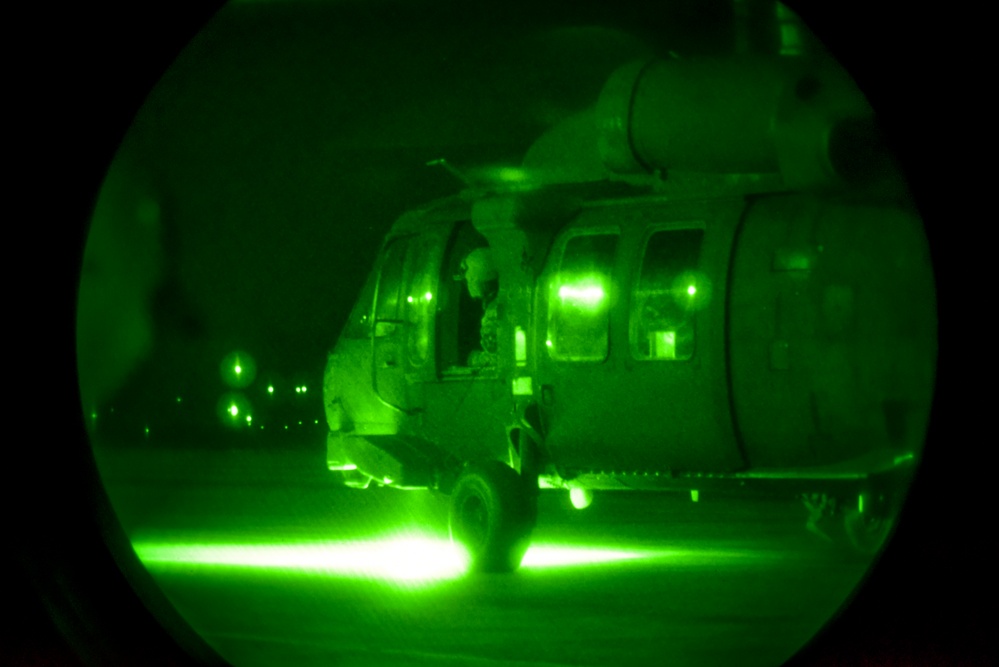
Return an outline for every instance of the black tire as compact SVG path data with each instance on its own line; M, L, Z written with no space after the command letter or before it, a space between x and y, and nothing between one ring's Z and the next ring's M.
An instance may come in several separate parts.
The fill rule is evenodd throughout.
M520 476L508 466L498 461L469 464L459 476L451 494L449 525L451 540L461 544L469 550L471 570L477 572L512 572L518 568L528 547L536 516L536 499L527 492Z

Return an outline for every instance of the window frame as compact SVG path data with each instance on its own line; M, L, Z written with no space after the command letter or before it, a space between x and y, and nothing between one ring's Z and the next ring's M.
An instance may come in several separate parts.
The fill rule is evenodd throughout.
M542 344L550 361L560 363L596 365L606 363L610 357L613 343L612 326L614 309L619 299L619 261L624 235L620 225L612 224L605 225L575 226L565 230L553 246L546 273L545 290L544 336ZM553 301L551 293L553 282L560 273L566 250L572 240L584 236L616 236L609 277L612 288L608 300L606 320L606 348L602 358L568 358L556 356L552 346L548 345Z
M640 353L638 342L638 321L636 317L638 295L646 262L648 246L653 236L665 232L699 231L703 233L698 248L697 261L692 270L703 274L703 255L707 232L706 220L701 219L687 219L650 224L645 230L638 246L633 277L628 290L628 345L630 359L639 362L690 362L697 357L697 342L699 337L697 323L697 308L690 313L690 322L694 337L693 349L689 357L673 357L645 355Z
M431 356L430 344L434 331L439 285L431 268L433 264L432 239L425 234L412 233L394 236L388 240L382 250L381 259L378 265L375 291L371 303L370 332L373 341L379 337L377 324L382 323L391 324L401 329L401 333L388 335L400 335L407 366L413 368L423 367ZM386 269L396 258L392 255L398 248L402 251L398 264L398 283L393 312L384 312L383 290L385 286ZM411 302L407 300L412 289L420 277L422 271L431 288L432 299L424 305L421 294ZM419 302L422 307L429 309L417 322L412 316L411 305ZM416 340L422 334L423 347L416 344Z

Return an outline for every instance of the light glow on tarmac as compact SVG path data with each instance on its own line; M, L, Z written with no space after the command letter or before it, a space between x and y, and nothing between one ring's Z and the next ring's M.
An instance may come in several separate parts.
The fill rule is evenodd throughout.
M541 568L608 563L618 561L640 559L660 554L656 552L644 552L605 548L574 546L540 545L532 545L525 555L522 564L522 568Z
M464 549L438 537L410 533L369 540L299 542L267 544L237 543L204 543L137 541L132 546L146 566L164 566L175 565L243 568L292 571L337 577L388 581L406 584L428 583L459 578L468 572L468 555ZM534 569L601 564L663 556L670 553L656 550L644 551L587 546L536 544L530 547L522 562L522 569Z
M385 580L401 582L424 582L455 578L468 570L467 554L446 540L415 535L405 535L376 540L299 542L274 544L228 543L136 542L132 546L145 565L193 565L293 571L350 578Z

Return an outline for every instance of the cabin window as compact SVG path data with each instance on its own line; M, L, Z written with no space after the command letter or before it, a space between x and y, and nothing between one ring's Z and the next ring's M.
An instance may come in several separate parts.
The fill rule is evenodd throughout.
M640 273L633 292L630 329L632 354L640 360L687 360L693 356L695 348L695 313L706 301L707 284L698 270L699 259L704 233L704 229L672 229L656 231L649 236L644 247Z
M556 271L553 275L549 286L548 305L548 321L546 345L552 359L567 361L602 361L607 358L609 347L609 319L613 288L612 278L614 257L618 239L618 233L590 233L572 236L565 245Z

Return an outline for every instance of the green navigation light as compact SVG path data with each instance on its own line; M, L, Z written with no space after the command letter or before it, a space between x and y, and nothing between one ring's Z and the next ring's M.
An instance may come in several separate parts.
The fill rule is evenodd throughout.
M237 405L233 404L229 406L229 412L232 417L236 417L239 413L239 410Z
M428 291L424 295L424 299L429 302L432 301L433 297L432 293Z
M414 300L412 296L407 296L407 302L411 304L412 302L413 304Z
M273 394L274 393L274 389L273 385L268 385L267 390L267 391L269 394Z
M301 393L302 390L301 387L295 387L295 392L297 393Z
M702 310L712 302L712 284L707 275L699 271L684 271L673 279L670 284L669 289L677 302L681 307L691 312Z
M234 368L235 373L239 376L242 372L242 368L238 363Z
M252 415L247 415L246 417L246 421L249 425L252 421Z
M181 403L182 401L182 399L179 395L178 397L177 395L176 400L177 403Z

